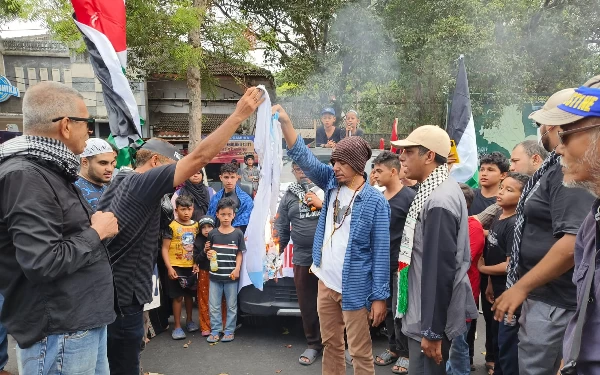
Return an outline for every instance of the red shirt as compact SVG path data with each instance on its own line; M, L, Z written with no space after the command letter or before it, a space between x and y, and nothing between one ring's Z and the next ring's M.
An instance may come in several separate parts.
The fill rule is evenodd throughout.
M484 230L480 222L473 217L469 217L468 219L471 256L471 264L468 271L468 275L471 285L476 305L479 306L480 284L480 273L477 266L479 260L483 253L485 242Z

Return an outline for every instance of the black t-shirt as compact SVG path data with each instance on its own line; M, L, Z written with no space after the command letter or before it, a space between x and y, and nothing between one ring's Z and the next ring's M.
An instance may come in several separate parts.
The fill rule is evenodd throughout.
M390 231L390 269L392 273L398 270L398 264L399 250L406 218L411 204L416 194L414 190L404 187L388 201L391 210Z
M218 228L214 228L208 235L208 240L211 244L211 249L217 251L217 257L218 269L216 272L210 271L210 280L225 282L232 282L230 275L236 267L236 262L237 252L246 252L244 236L241 230L236 229L232 232L227 234L220 232Z
M240 205L239 199L237 196L235 189L228 193L226 192L224 192L222 199L225 198L229 198L233 200L234 204L234 211L236 214L238 210Z
M337 143L342 139L342 132L341 128L335 127L333 134L329 138L327 135L325 131L324 126L321 126L317 128L315 141L317 146L320 146L324 144L327 144L328 141L333 141Z
M505 262L506 258L510 256L514 237L514 229L516 218L516 214L507 218L499 219L499 214L490 227L483 256L484 256L486 266L490 266L499 264ZM506 289L506 275L490 275L494 296L498 296Z
M152 279L153 271L159 251L158 241L160 232L161 202L164 195L173 192L174 177L176 164L163 165L142 173L131 171L120 171L101 198L97 207L98 211L112 211L118 220L119 228L119 233L109 241L107 246L113 271L114 280L119 306L142 305L152 300Z
M469 216L477 215L482 212L488 207L496 202L496 198L495 196L488 198L483 196L480 189L473 189L474 194L474 198L473 202L470 207L468 212Z
M576 235L581 224L587 215L594 201L593 196L583 189L577 188L567 188L562 185L563 175L560 165L556 164L550 168L541 178L530 195L525 205L525 223L520 249L519 272L521 276L536 266L554 244L565 234L571 234ZM573 268L560 277L543 286L532 291L528 297L557 307L574 310L576 306L576 288L572 281Z

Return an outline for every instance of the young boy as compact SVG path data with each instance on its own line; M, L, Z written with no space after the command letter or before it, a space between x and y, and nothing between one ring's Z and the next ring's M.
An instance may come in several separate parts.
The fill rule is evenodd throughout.
M199 329L198 325L192 319L193 300L198 270L194 262L193 253L195 238L199 231L198 223L191 220L194 207L193 199L189 196L179 196L176 200L176 209L178 220L172 221L163 236L162 255L170 279L168 287L169 295L173 300L174 329L171 336L175 340L185 339L186 335L181 327L181 317L182 303L185 296L186 316L186 328L188 332L193 332Z
M316 129L316 135L315 142L317 146L322 147L333 148L341 140L342 136L342 129L335 126L336 120L336 114L334 108L325 108L321 113L321 121L323 125Z
M245 156L244 161L245 159L246 168L242 169L241 174L244 181L247 182L252 183L253 191L253 196L255 196L258 189L259 182L260 178L260 169L255 164L254 155L250 154Z
M224 198L230 198L234 205L234 211L235 217L232 223L233 227L240 229L244 233L248 224L250 216L254 206L252 198L240 188L237 184L239 178L238 169L234 164L223 164L220 170L220 179L224 187L211 198L207 215L217 218L216 225L219 226L219 219L217 213L217 204Z
M393 292L391 298L387 302L389 310L385 320L388 338L389 349L375 357L375 365L384 366L396 362L391 370L395 373L401 373L408 370L408 338L401 332L402 324L401 319L395 319L398 285L398 262L402 233L399 229L404 227L409 208L416 194L414 190L404 187L400 179L400 175L402 167L398 155L388 151L382 151L374 161L373 176L379 186L386 188L383 193L391 208L390 231L390 284Z
M496 203L503 209L491 226L487 238L484 256L478 261L478 267L483 277L488 278L488 285L484 295L490 304L504 292L506 284L506 271L512 247L516 217L515 211L523 189L529 178L527 175L510 172L501 184ZM508 342L501 353L499 347L499 323L494 320L492 328L493 348L496 361L494 374L498 375L503 373L510 374L515 373L514 366L518 364L517 357L517 330L512 330L513 340Z
M475 331L470 329L464 334L457 337L452 341L449 360L447 363L447 375L465 375L470 373L474 350ZM469 217L468 221L469 233L469 239L471 255L471 265L467 273L472 288L475 304L478 305L479 296L480 276L477 266L478 262L482 255L485 243L484 233L482 225L473 217ZM464 195L468 210L474 199L474 192L467 184L459 184ZM476 319L468 321L468 325L472 326L476 324Z
M232 223L236 215L234 210L235 204L231 198L224 198L217 204L217 217L220 223L218 228L212 230L208 236L207 257L213 261L215 257L218 269L214 270L211 264L209 295L211 333L207 339L210 344L220 341L219 332L223 331L224 333L221 342L229 342L234 340L234 331L236 327L237 313L237 302L238 282L242 260L242 254L246 249L242 231L233 227ZM227 305L227 316L226 325L223 330L223 325L221 313L221 302L224 293Z

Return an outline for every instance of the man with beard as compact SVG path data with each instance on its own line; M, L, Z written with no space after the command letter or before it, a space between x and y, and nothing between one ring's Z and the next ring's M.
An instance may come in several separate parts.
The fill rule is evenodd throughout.
M78 178L75 184L79 189L93 211L95 211L101 196L107 188L107 184L111 181L116 162L116 157L112 148L108 142L98 138L91 138L86 141L86 147L84 151L81 155L81 167Z
M566 326L576 310L576 288L572 281L573 275L575 237L593 202L593 196L582 189L571 189L563 186L563 173L559 164L560 156L554 151L560 142L554 113L558 105L569 100L574 94L574 89L566 89L553 94L541 109L531 114L530 118L539 124L542 143L550 154L523 189L516 213L515 235L507 274L507 290L494 302L495 320L511 324L522 305L518 338L519 374L556 374L562 359L562 345Z
M467 273L470 266L470 248L467 205L460 186L449 174L447 158L450 152L450 138L444 130L436 126L424 125L414 130L406 139L392 142L395 147L404 148L399 160L406 166L407 177L421 183L419 190L410 206L404 227L398 261L400 271L399 275L397 317L402 317L402 331L408 338L411 374L446 374L446 364L449 355L450 341L468 331L466 320L477 318L477 311Z
M575 247L575 276L573 280L577 286L577 309L566 330L563 353L567 367L572 364L572 360L576 361L577 374L600 374L600 318L600 276L599 272L600 266L597 260L598 245L597 238L600 228L600 150L600 76L596 76L578 89L574 95L552 113L553 119L546 120L546 122L560 125L562 131L558 133L560 143L556 151L562 156L561 161L565 186L585 188L596 198L590 212L584 221L577 235ZM580 344L580 351L572 349ZM589 297L585 291L590 288Z
M301 313L304 331L307 342L307 348L300 356L299 363L303 365L311 365L321 353L323 348L321 339L319 319L317 309L318 278L309 270L313 261L312 256L312 246L323 202L312 190L315 186L305 175L297 164L293 162L292 170L297 182L290 185L279 205L275 226L276 235L279 239L280 251L283 252L289 243L291 237L293 244L293 255L294 281Z

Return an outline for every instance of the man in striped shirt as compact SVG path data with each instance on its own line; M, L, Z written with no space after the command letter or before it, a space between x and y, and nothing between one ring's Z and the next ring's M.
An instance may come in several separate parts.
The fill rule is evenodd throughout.
M159 139L152 139L146 142L136 154L136 171L119 172L99 202L98 210L112 212L117 217L121 231L107 245L114 276L116 320L108 327L108 356L111 375L129 375L139 373L139 362L140 344L144 335L143 322L143 306L152 300L152 274L159 250L160 210L162 198L199 171L223 148L242 122L246 120L258 107L262 102L262 90L255 88L250 88L239 101L233 114L216 130L212 133L184 158L177 161L181 156L172 145Z

